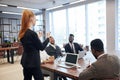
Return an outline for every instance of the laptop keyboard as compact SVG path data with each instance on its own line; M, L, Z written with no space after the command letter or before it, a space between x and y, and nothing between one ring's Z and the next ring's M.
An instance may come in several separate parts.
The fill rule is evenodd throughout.
M66 66L74 66L71 64L67 64L65 63Z
M65 63L63 64L58 64L58 66L66 68L71 68L75 66L71 64L67 64Z

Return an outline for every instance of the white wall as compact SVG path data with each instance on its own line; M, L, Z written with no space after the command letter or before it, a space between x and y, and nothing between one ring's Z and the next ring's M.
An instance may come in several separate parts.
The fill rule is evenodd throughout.
M107 52L109 53L114 51L115 49L115 1L113 0L106 0L106 26L107 38L106 36L107 42Z
M117 26L116 25L116 17L117 19L116 10L116 2L115 1L117 0L106 0L106 30L107 34L106 38L107 40L107 49L106 51L109 55L110 54L120 55L119 51L116 50L116 44L115 46L116 41L115 43L116 39L116 35L117 35L115 31Z

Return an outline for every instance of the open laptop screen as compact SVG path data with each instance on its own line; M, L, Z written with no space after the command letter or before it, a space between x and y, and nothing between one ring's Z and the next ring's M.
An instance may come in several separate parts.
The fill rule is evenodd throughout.
M78 60L78 55L76 54L71 53L67 53L66 56L65 62L72 64L76 64Z

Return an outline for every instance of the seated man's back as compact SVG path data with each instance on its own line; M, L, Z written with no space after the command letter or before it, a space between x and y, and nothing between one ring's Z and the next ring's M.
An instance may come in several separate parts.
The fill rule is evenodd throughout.
M93 67L95 70L95 75L93 75L97 77L95 78L114 78L116 75L116 77L120 76L120 61L117 56L113 55L104 54L104 55L97 59L97 61L90 66Z
M109 80L120 77L120 60L117 56L113 55L105 54L104 51L104 47L103 43L100 39L96 39L92 41L91 42L91 51L94 56L97 60L97 61L93 63L88 67L80 73L79 78L79 80L88 80L92 79L99 80L107 80L111 79Z

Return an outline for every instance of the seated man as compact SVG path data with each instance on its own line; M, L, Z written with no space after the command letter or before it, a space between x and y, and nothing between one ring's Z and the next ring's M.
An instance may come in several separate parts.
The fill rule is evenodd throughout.
M65 50L65 52L72 53L77 53L78 55L78 51L83 51L83 50L79 44L77 43L72 42L74 41L74 36L75 35L71 34L69 36L69 43L68 43L64 46Z
M90 45L91 45L91 49L92 53L97 60L97 61L93 63L79 74L79 80L91 80L89 79L94 80L113 80L111 79L120 80L116 78L120 77L120 59L116 56L114 55L104 54L104 47L103 43L100 39L96 39L92 41Z
M55 42L54 38L51 36L49 39L50 44L49 44L48 48L47 46L45 50L49 56L54 56L56 58L60 56L62 56L62 52L59 46L56 45ZM60 75L55 73L54 79L55 78L54 80L58 80L56 79L59 78L59 80L62 80L62 78L65 80L67 80L66 77Z
M60 47L55 44L55 41L53 37L51 36L49 39L50 44L48 45L50 46L46 47L45 51L46 51L48 55L53 56L56 58L63 55L62 54Z

